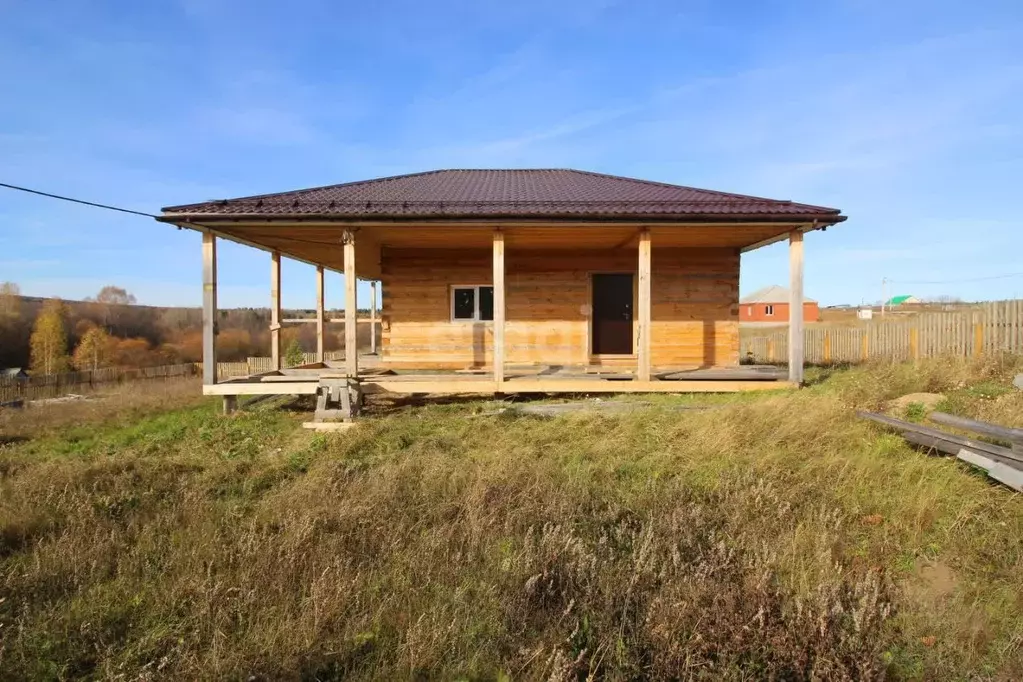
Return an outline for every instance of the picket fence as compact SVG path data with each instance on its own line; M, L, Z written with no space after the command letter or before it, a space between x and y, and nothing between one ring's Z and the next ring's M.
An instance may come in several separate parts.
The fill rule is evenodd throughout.
M951 356L967 357L1002 352L1023 354L1023 299L982 303L970 310L957 312L928 312L909 317L876 318L853 327L819 324L810 325L804 329L804 346L805 362L812 364L854 363L877 359L904 361L930 357ZM788 329L781 327L771 331L743 330L740 339L740 355L743 361L750 363L785 364L788 356Z
M245 363L218 363L218 377L222 378L267 372L274 370L272 357L249 357ZM344 351L325 351L325 359L331 361L344 360ZM317 362L317 357L315 353L304 353L302 364Z
M113 385L131 382L199 376L202 371L202 363L183 363L179 364L140 368L127 368L115 367L86 371L44 375L32 375L25 379L0 376L0 404L26 400L50 399L72 394L85 394ZM269 371L272 367L272 357L250 357L244 362L218 362L218 377L222 379ZM343 351L331 351L325 353L326 360L341 360L344 356ZM305 353L302 363L311 363L317 360L315 353Z

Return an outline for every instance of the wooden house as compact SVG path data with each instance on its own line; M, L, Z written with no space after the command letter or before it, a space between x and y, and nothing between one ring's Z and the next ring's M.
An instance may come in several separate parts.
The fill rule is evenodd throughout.
M804 234L846 220L837 209L573 170L440 170L302 190L168 207L159 220L203 232L205 392L228 396L250 393L323 393L326 379L344 377L365 392L460 393L740 390L778 386L761 380L778 376L739 369L739 255L783 239L790 243L790 305L802 312L802 246ZM343 368L323 364L288 371L280 367L280 260L283 255L317 266L321 342L324 271L344 272L347 349L355 346L356 277L382 282L380 365L360 372L358 354L347 353ZM272 352L277 369L269 375L218 383L215 373L216 238L236 241L271 252ZM799 383L802 375L801 315L793 316L789 382Z

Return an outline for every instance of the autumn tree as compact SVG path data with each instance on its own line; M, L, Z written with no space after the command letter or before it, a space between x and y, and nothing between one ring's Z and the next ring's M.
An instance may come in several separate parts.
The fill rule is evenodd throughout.
M42 309L36 319L30 339L30 366L33 371L42 374L53 374L68 371L69 365L67 334L65 327L66 308L61 299L48 299L43 305Z
M74 352L73 363L77 370L94 370L109 366L111 362L113 340L104 328L99 326L91 326L86 330Z
M128 338L126 339L116 339L112 347L113 362L118 366L137 368L160 364L160 355L153 353L151 346L145 338Z
M302 364L304 361L304 353L297 339L293 339L286 348L284 358L284 364L288 367L293 367Z
M226 329L218 333L217 340L217 355L219 360L226 361L243 361L246 357L255 353L249 332L243 329Z

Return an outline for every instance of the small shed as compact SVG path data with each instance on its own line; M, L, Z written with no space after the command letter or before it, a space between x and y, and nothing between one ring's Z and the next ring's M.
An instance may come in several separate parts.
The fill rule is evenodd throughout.
M761 322L788 323L790 319L790 312L791 290L778 285L771 285L762 288L740 299L739 319L743 322ZM820 317L818 301L803 297L803 320L808 321L818 321Z
M838 209L569 169L474 169L432 171L307 189L168 207L157 220L203 233L204 392L218 395L318 393L316 380L339 375L360 384L364 392L427 393L614 392L740 390L777 387L766 381L750 381L739 366L739 271L741 254L782 240L790 244L790 284L785 303L802 311L803 236L846 220ZM216 240L227 239L270 252L273 375L220 381L216 375ZM331 368L327 362L291 373L280 365L280 260L284 255L317 267L319 355L322 351L324 271L344 272L346 356L343 367ZM382 343L379 366L360 370L355 337L357 277L382 283ZM802 376L802 316L793 316L789 382L800 383Z
M28 374L22 367L17 367L11 368L0 369L0 380L3 380L9 383L14 382L21 382L26 381L30 378Z

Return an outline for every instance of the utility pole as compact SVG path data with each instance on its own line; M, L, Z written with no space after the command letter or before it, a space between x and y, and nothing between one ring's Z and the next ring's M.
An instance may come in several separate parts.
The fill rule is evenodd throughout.
M881 314L883 318L885 315L885 310L887 298L886 291L887 278L883 276L882 281L882 293Z

